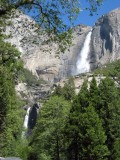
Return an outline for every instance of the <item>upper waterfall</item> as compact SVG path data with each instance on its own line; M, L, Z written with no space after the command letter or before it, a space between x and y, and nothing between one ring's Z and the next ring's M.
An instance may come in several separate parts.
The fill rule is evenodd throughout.
M90 51L90 44L92 31L90 31L87 35L85 40L84 43L84 44L81 51L80 51L77 62L76 63L76 73L74 74L78 74L88 72L90 70L90 66L88 58L88 55Z

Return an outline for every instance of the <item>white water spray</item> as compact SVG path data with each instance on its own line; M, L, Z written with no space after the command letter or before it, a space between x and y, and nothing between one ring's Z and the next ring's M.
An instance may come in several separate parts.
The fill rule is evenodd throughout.
M27 130L28 126L28 122L29 116L30 106L27 110L27 111L24 121L24 125L23 123L24 128L26 128Z
M78 57L78 59L76 65L76 74L85 73L85 72L89 72L90 68L89 60L88 59L88 55L90 51L90 44L92 31L90 31L87 35L82 49Z
M27 112L25 116L25 117L23 125L24 129L28 129L28 123L29 117L30 107L28 107ZM22 133L22 137L24 137L26 135L26 131L23 131Z

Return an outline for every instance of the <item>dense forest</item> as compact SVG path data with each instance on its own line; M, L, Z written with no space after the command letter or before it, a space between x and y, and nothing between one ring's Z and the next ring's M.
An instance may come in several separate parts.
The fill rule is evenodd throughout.
M74 86L71 79L65 84L62 89L59 85L56 89L54 93L46 103L45 101L44 107L40 110L40 114L37 123L36 127L30 140L29 146L31 149L28 155L28 159L43 160L89 160L100 160L107 159L116 160L120 159L120 123L120 90L117 83L116 84L112 78L107 77L101 81L98 85L94 76L89 87L86 79L78 95L75 94Z
M2 35L0 35L0 81L0 155L3 156L10 156L15 154L17 156L16 152L18 152L14 150L17 150L17 144L20 139L21 131L23 120L21 117L24 117L21 115L23 115L21 106L24 104L16 95L15 88L15 83L17 72L22 66L22 63L20 59L19 61L19 57L20 53L13 47L8 43L3 41L4 36Z

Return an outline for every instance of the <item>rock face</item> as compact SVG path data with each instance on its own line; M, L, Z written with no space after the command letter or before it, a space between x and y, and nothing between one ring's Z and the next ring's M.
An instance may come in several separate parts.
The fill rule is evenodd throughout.
M46 44L42 45L47 36L44 31L44 34L42 34L42 31L36 32L37 28L37 26L34 20L30 18L26 15L19 11L16 11L13 18L12 17L13 25L9 26L6 31L6 34L11 34L12 36L8 41L10 42L19 49L22 53L22 58L24 62L26 68L30 70L35 74L48 81L52 83L59 81L62 78L71 75L74 70L78 55L81 49L84 42L86 36L89 31L90 31L91 27L82 25L76 26L73 30L73 36L72 45L64 54L60 52L59 56L56 56L57 48L57 44L53 43Z
M30 110L28 124L28 129L31 130L35 127L37 119L38 112L40 108L41 107L37 105L39 104L35 103L31 108Z
M92 70L93 69L100 66L118 59L120 59L120 8L118 8L105 15L104 15L98 20L93 28L91 42L91 55L90 60Z
M23 99L29 100L31 102L35 101L33 100L42 99L40 100L45 99L47 99L49 96L51 92L50 91L52 87L52 84L42 84L38 86L36 85L31 86L27 86L27 84L25 83L18 83L15 88L17 92L18 96L19 96Z
M37 26L34 20L20 12L21 11L16 11L15 16L12 20L13 22L13 26L9 26L6 32L7 34L11 33L12 37L9 41L17 47L22 53L22 58L26 67L39 77L52 83L58 82L62 79L74 74L76 67L76 63L86 37L86 36L91 29L89 26L79 25L73 28L73 33L72 46L66 50L64 54L60 52L59 56L56 56L57 48L57 44L53 43L43 44L44 40L48 37L45 33L41 34L43 32L36 32ZM91 69L95 68L120 58L120 8L102 16L96 23L92 30L89 58Z
M50 46L48 45L45 46L44 47L48 49L42 49L43 46L39 46L39 47L37 46L33 53L33 54L26 55L26 53L23 57L23 59L25 63L25 67L30 69L34 73L36 72L38 76L42 77L43 79L52 83L54 83L58 81L62 78L66 77L72 74L72 72L74 69L78 56L79 53L85 39L86 35L89 31L91 29L90 27L82 26L76 26L78 27L74 28L73 35L73 45L64 53L60 53L58 57L57 55L56 57L57 47L55 43L52 43ZM49 50L51 50L51 53L49 53Z

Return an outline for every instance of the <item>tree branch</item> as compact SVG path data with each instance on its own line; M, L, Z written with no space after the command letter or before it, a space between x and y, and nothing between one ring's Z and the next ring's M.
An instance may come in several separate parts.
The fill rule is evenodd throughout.
M20 7L21 6L29 4L31 4L36 0L23 0L19 1L15 4L9 4L9 5L4 7L0 7L0 15L5 15L7 12L13 10L11 9L16 9Z

